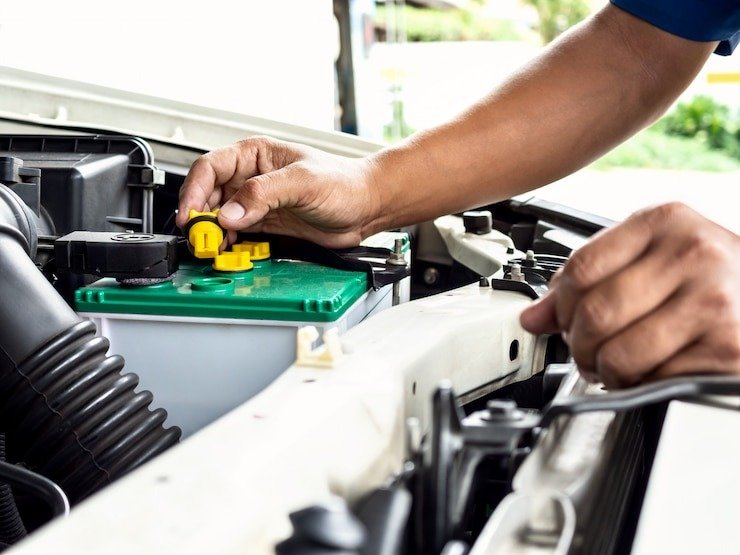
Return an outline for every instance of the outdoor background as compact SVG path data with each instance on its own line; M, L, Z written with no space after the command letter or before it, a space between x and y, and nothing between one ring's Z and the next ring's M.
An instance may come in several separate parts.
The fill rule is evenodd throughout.
M585 0L460 0L431 2L365 4L373 15L376 42L368 49L364 64L358 64L358 71L367 73L358 78L364 86L358 99L358 126L360 133L392 143L414 131L443 122L492 89L562 32L603 6L605 2ZM711 218L738 232L740 225L737 209L740 204L740 52L730 57L712 56L698 77L664 118L582 171L535 193L539 196L619 220L643 206L671 200L683 200Z
M324 130L343 129L382 143L394 143L413 132L445 121L488 92L562 32L605 4L600 0L211 0L207 3L169 0L127 0L126 4L83 0L25 0L0 3L0 65L278 120ZM740 55L726 57L713 55L702 72L664 119L582 171L535 194L619 220L641 206L668 200L681 199L726 226L740 232L737 211L740 181ZM347 78L334 64L340 56L340 27L334 14L339 8L348 9L355 109L347 126L348 112L340 107L340 91Z

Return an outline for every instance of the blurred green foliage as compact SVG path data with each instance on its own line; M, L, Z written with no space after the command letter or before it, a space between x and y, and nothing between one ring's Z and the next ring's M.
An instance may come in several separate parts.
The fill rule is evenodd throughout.
M407 41L414 42L456 41L481 40L521 40L522 38L514 23L510 21L493 18L473 9L441 10L417 8L405 5L399 19L405 23ZM383 28L388 20L388 8L384 6L378 6L376 12L376 25Z
M740 171L740 161L719 150L712 149L705 143L694 138L668 135L658 129L658 125L643 131L605 155L590 166L594 169L605 170L616 168L641 168L673 170L719 172Z
M384 140L388 143L392 143L412 135L416 130L409 125L405 118L404 111L404 102L398 95L392 102L392 118L391 122L385 125L383 129ZM401 87L397 85L390 88L400 94Z
M614 167L629 167L708 171L740 171L740 117L732 115L729 108L706 96L697 96L687 102L679 103L676 108L650 127L618 147L594 163L593 168L606 169Z
M700 141L710 148L723 151L736 159L740 160L740 116L731 114L729 108L706 96L696 96L689 102L679 103L675 110L663 118L656 124L656 128L667 134L695 139Z
M559 35L569 28L582 20L591 13L591 9L588 0L523 0L524 3L535 8L539 17L538 31L542 39L545 44L549 43Z

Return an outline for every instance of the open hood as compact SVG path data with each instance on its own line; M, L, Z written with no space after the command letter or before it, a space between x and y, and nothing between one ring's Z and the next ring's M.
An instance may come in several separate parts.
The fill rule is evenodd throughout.
M193 160L179 160L175 152L156 147L169 145L202 151L229 144L249 136L265 134L284 140L296 142L346 156L361 156L377 151L382 145L343 133L322 131L261 118L179 102L151 96L0 66L0 132L34 132L28 127L43 126L48 134L48 127L79 131L117 133L140 136L151 142L159 160L171 163L189 163Z

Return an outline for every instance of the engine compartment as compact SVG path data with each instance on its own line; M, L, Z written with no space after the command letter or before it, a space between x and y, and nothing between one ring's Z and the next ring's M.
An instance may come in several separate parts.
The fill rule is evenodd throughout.
M184 381L195 381L193 389L169 395L161 384L179 379L173 372L191 363L196 370L204 368L208 359L192 359L199 352L221 354L217 364L230 369L242 358L266 348L271 357L257 358L256 368L270 365L276 369L244 394L244 384L231 388L243 392L213 414L187 427L190 434L267 386L296 356L285 337L272 347L264 334L242 349L237 341L219 341L208 327L223 335L223 326L237 318L203 324L191 334L161 338L169 327L185 325L164 315L153 329L145 326L153 320L151 316L129 331L130 343L123 350L133 354L143 352L139 368L161 356L158 367L166 366L166 360L174 360L172 372L152 383L165 400L158 403L149 391L137 391L139 377L129 374L116 377L110 372L121 372L124 363L119 356L106 357L107 341L94 336L93 320L104 334L115 338L112 353L120 352L116 344L126 344L122 331L114 330L114 319L103 314L136 304L136 293L142 290L122 281L122 277L148 279L167 274L180 266L172 258L192 259L182 243L171 240L161 253L153 251L151 233L173 234L175 201L184 173L166 172L156 167L151 149L145 141L134 137L71 135L7 135L0 137L0 157L6 202L16 213L15 220L24 219L23 257L17 245L5 250L13 258L12 265L25 265L18 280L6 275L12 289L31 289L34 299L20 298L31 327L43 328L40 323L63 319L55 329L38 329L38 338L27 342L37 353L11 352L6 372L17 371L50 415L38 422L24 397L17 407L11 407L22 384L7 386L13 396L3 403L8 459L59 482L74 504L98 490L103 484L131 470L176 442L181 432L171 427L151 448L142 438L164 423L166 403L186 400L185 412L199 405L191 397L220 395L225 382L209 375L210 391L205 380L197 381L198 372L190 372ZM96 453L79 429L72 429L70 440L49 440L48 433L32 432L50 419L62 419L62 429L71 426L64 422L84 419L83 429L95 441L117 421L128 417L126 406L147 407L154 401L154 411L145 424L132 417L127 425L135 430L127 444L116 431L111 436L115 449ZM339 291L321 292L333 299L329 311L339 302L342 308L364 295L362 310L339 323L340 332L380 309L382 287L368 287L357 271L351 276L360 283L353 298L346 302L341 299L342 285ZM90 478L95 472L59 460L53 448L65 451L65 441L92 454L92 466L104 472L105 480ZM299 244L279 247L281 257L270 265L297 258L327 262L313 246ZM116 409L103 409L100 423L90 424L90 411L120 390L134 396L126 402L117 400ZM239 288L253 295L254 282L269 285L288 270L282 268L276 272L250 273L241 280L251 280L250 287L238 281ZM451 264L440 289L469 281L471 276ZM298 283L310 289L308 273L319 265L298 264L301 274L285 278L286 287ZM45 509L31 502L20 510L29 522L38 524L46 518ZM216 280L193 260L190 271L196 275L187 285L189 294L201 281ZM224 300L210 285L203 288L217 294L201 303L205 306L234 306L234 298ZM3 326L13 329L20 325L12 317L20 312L8 302ZM343 277L344 268L333 276L324 271L313 280L323 286ZM89 321L80 321L38 277L44 276L61 298ZM52 450L46 461L29 437L36 435ZM59 407L59 402L83 391L68 415ZM336 317L309 306L308 311L336 327ZM72 361L91 371L83 376L65 374ZM128 459L128 466L117 461L116 472L104 467L99 460ZM384 252L360 252L354 261L377 259ZM375 240L374 249L399 237L391 235ZM146 446L141 454L129 454L133 442ZM187 345L200 341L209 346L187 352ZM115 308L88 309L104 299ZM30 420L29 428L14 429L13 422ZM144 289L171 286L172 282L145 284ZM70 472L85 486L68 482ZM184 285L176 281L171 291L182 291ZM29 278L32 260L38 274ZM152 348L144 348L147 338L154 338ZM301 319L281 314L278 320ZM206 312L205 319L224 316ZM148 242L146 251L139 248L141 240ZM117 306L113 300L117 292L122 296ZM98 233L111 244L101 245ZM130 325L134 320L130 314L123 324ZM6 343L13 344L16 337L10 336ZM58 366L46 364L51 357ZM97 279L107 275L108 283ZM274 325L268 337L275 337ZM30 306L39 306L38 315ZM85 386L95 393L84 393ZM29 281L40 287L36 291Z
M505 202L374 237L355 250L333 251L279 237L239 237L250 245L269 244L271 259L254 260L251 270L226 273L193 256L174 224L178 192L188 165L158 165L148 142L136 137L92 135L0 135L0 208L5 210L0 245L4 282L2 322L3 375L1 429L5 434L5 460L51 482L30 491L11 476L0 494L6 510L1 541L10 545L66 510L48 500L70 498L71 517L56 520L17 547L21 554L60 545L72 553L83 529L86 545L109 552L156 552L165 546L183 551L418 553L486 552L479 542L519 540L556 549L567 536L570 552L624 552L632 542L668 398L664 390L636 390L629 399L607 403L602 391L584 386L560 337L532 337L518 326L519 310L546 291L549 280L574 249L609 221L535 199ZM592 454L571 480L589 475L588 487L576 488L570 510L525 483L554 480L550 465L531 470L539 460L548 461L571 442L573 451ZM734 387L710 381L679 390L685 395ZM522 530L501 540L502 523L511 521ZM580 412L623 411L604 420ZM531 514L543 516L533 529ZM115 488L104 486L126 475ZM605 467L605 457L621 460ZM198 154L183 148L183 158Z

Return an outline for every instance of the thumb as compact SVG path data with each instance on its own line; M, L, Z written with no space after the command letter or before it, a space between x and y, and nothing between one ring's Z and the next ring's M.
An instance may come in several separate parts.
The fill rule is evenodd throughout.
M529 306L520 315L520 323L524 329L532 333L538 334L547 333L555 333L560 331L556 318L555 303L556 291L551 289L546 295Z
M252 226L261 221L271 210L293 206L297 203L297 192L296 184L298 180L291 178L291 171L290 166L250 178L239 189L219 210L218 218L221 226L228 230L241 230Z

